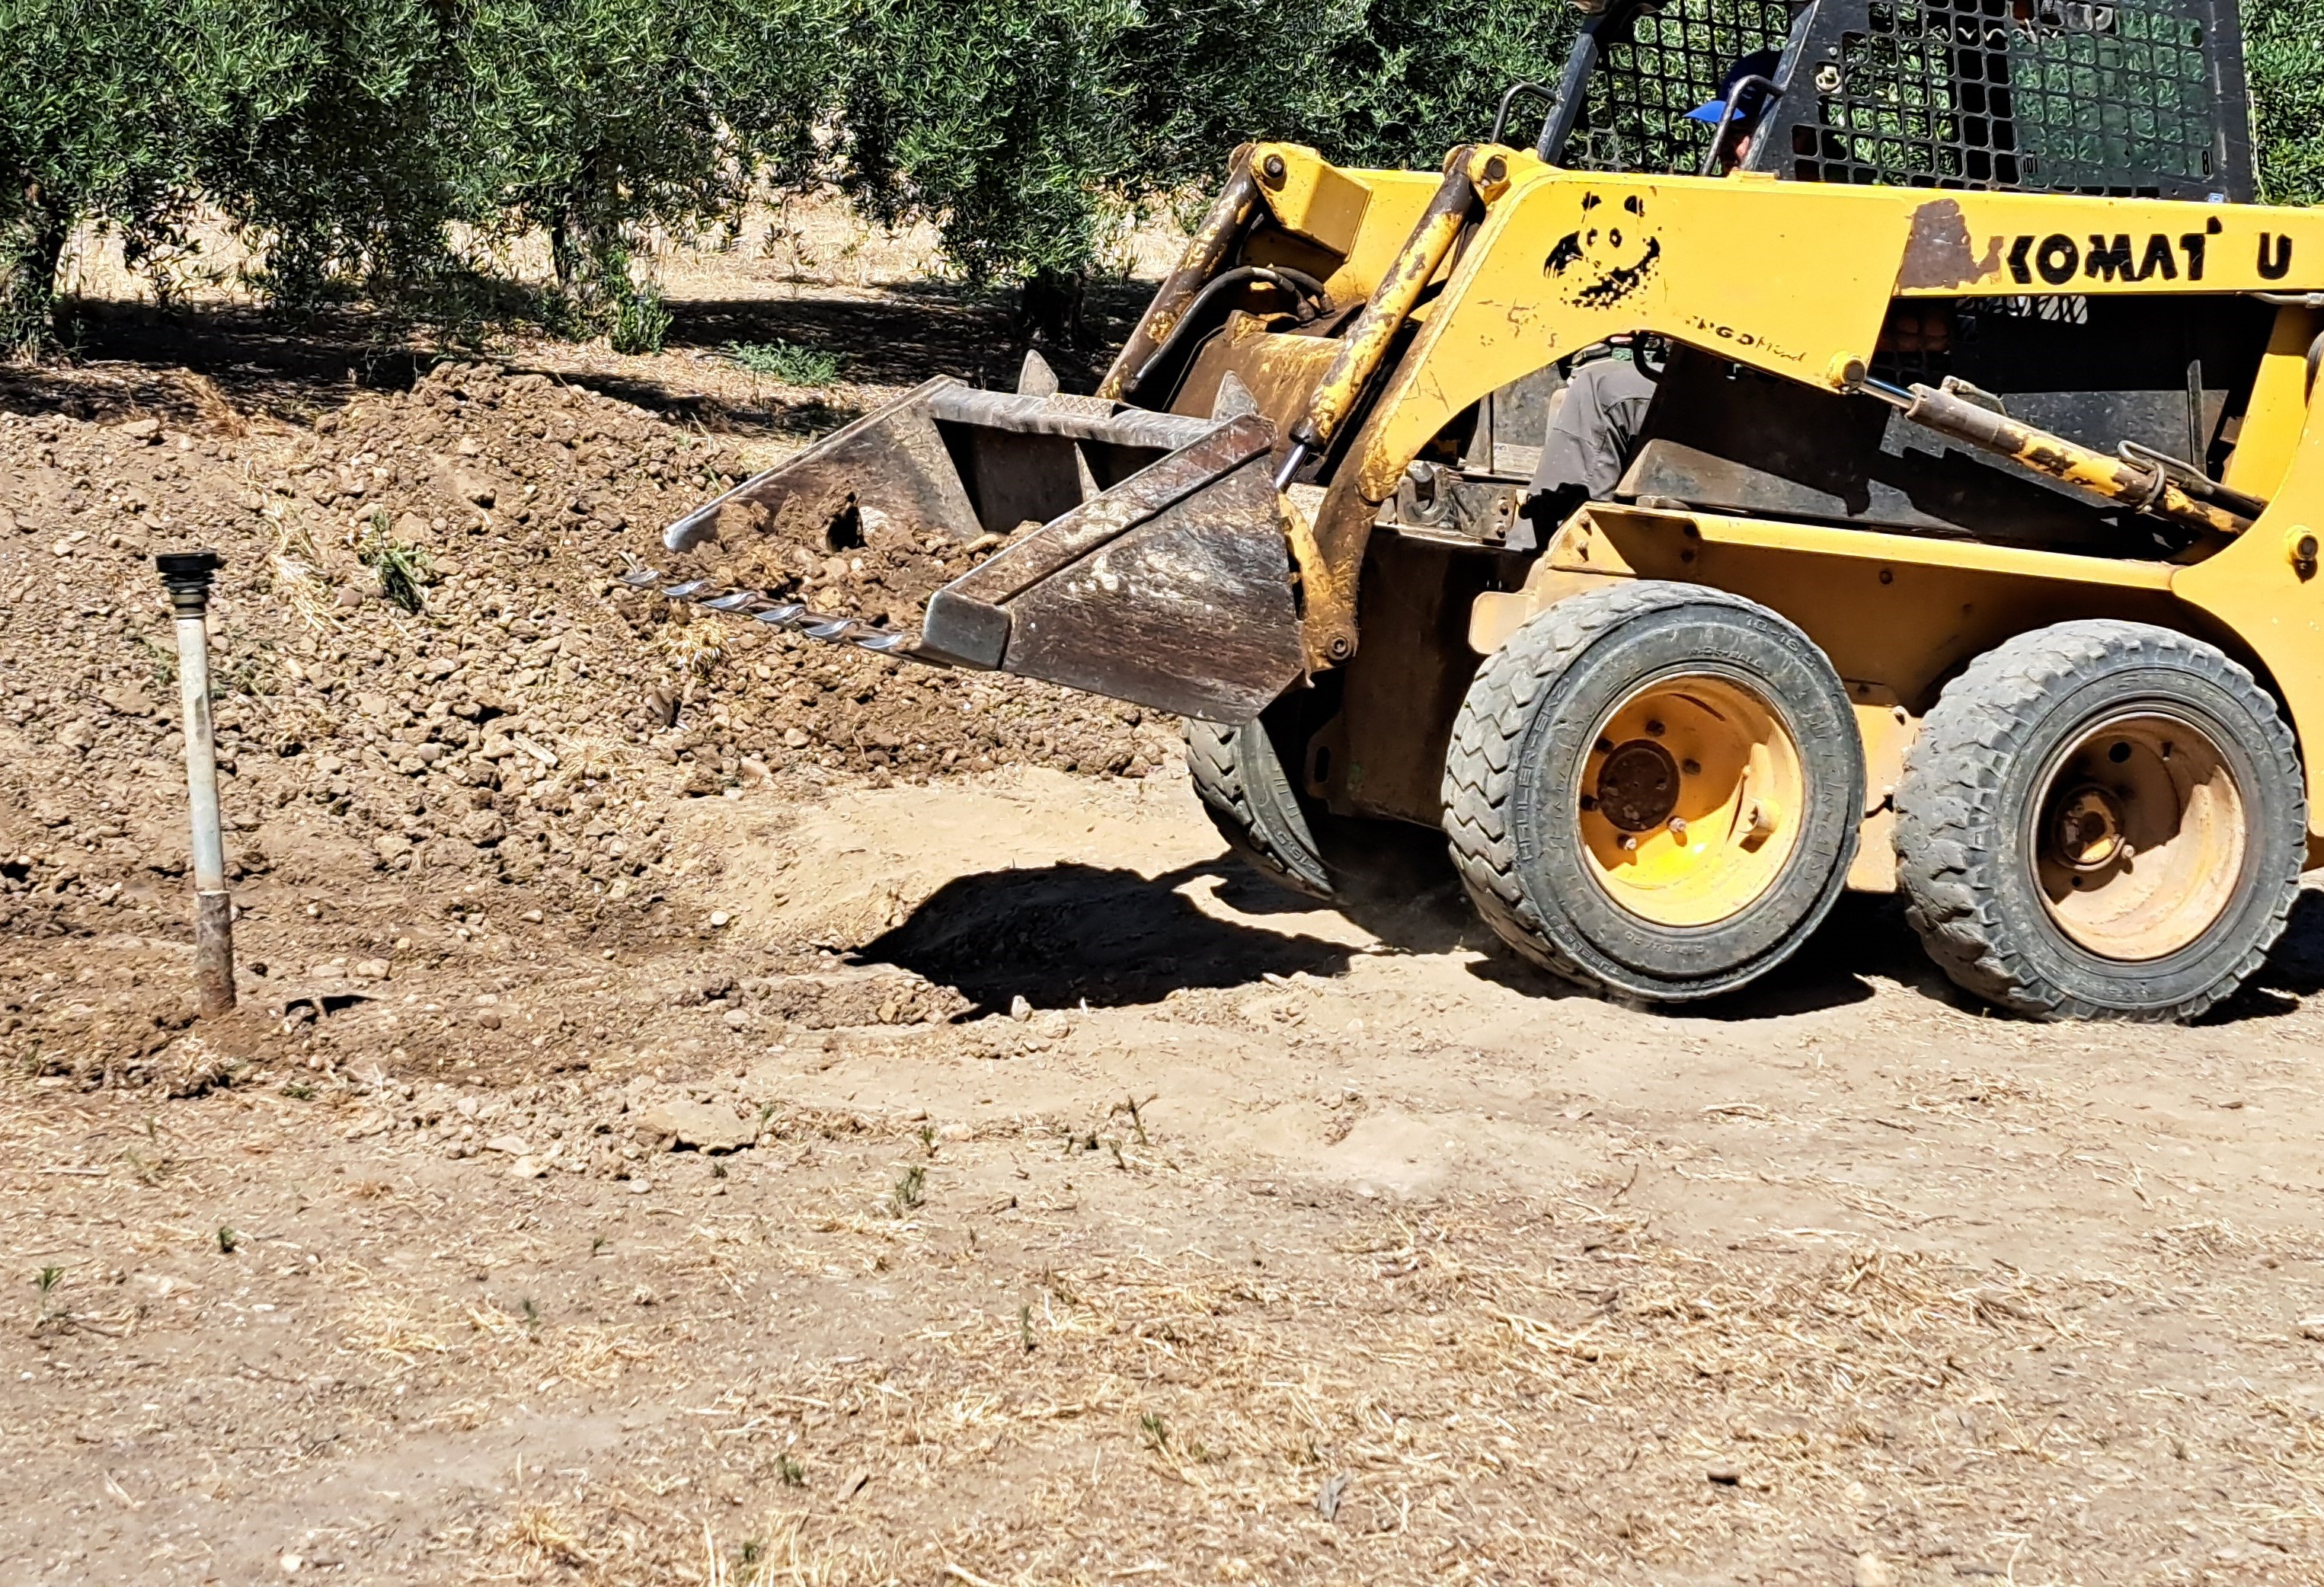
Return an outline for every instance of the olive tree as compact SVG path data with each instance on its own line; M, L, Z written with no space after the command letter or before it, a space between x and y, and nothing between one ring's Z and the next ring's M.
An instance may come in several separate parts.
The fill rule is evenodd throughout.
M763 182L798 182L815 166L815 133L826 111L842 17L839 0L468 0L457 43L458 83L443 113L456 119L466 151L463 208L481 228L503 234L545 232L559 290L576 328L608 332L622 351L656 347L668 320L653 286L632 265L642 227L691 224L736 210Z
M2324 0L2249 0L2243 7L2246 60L2261 196L2267 202L2283 204L2324 203Z

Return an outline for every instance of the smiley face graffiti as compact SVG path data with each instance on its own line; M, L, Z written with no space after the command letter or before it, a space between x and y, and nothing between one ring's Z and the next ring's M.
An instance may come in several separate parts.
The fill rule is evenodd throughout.
M1659 241L1646 230L1644 197L1635 193L1625 196L1618 206L1609 207L1601 195L1585 192L1581 200L1582 224L1557 242L1545 260L1544 272L1568 303L1582 308L1609 308L1637 294L1654 275L1661 256Z

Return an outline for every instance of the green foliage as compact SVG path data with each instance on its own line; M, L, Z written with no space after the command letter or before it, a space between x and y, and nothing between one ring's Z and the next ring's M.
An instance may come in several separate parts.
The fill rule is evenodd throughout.
M2261 197L2270 203L2308 205L2324 202L2324 0L2247 0L2242 9Z
M858 0L857 51L845 78L844 187L876 220L934 220L950 257L973 281L1031 279L1046 297L1102 259L1120 224L1148 204L1215 186L1232 147L1256 138L1296 139L1351 163L1436 166L1452 144L1486 134L1499 95L1516 78L1554 76L1576 25L1568 8L1531 0L1349 0L1326 7L1284 0Z
M694 224L737 211L759 182L796 184L810 171L837 44L842 0L467 0L465 28L457 41L463 214L489 235L547 233L567 328L609 334L621 352L659 348L669 317L635 260L646 229Z
M932 221L953 263L972 283L1030 283L1031 317L1070 330L1084 275L1118 256L1125 223L1158 205L1184 211L1216 184L1230 150L1257 137L1297 140L1347 163L1434 168L1447 148L1485 133L1501 89L1518 78L1554 78L1577 23L1572 7L1539 0L0 0L0 346L51 344L58 262L77 225L115 228L136 266L182 253L197 204L216 204L261 252L254 284L289 305L357 299L456 331L521 312L561 334L604 337L624 353L658 349L671 326L650 261L662 239L733 218L752 197L833 179L874 221ZM2251 0L2244 13L2262 193L2273 202L2324 202L2324 0ZM825 355L780 345L727 349L740 364L789 384L826 384L837 372ZM521 297L505 271L508 246L529 235L547 237L556 281L546 300Z
M247 23L264 26L278 66L274 100L234 103L226 113L227 133L206 149L198 170L201 186L263 253L254 284L292 305L311 305L343 297L419 307L444 293L456 271L444 243L456 197L448 173L457 166L455 132L442 115L457 79L438 8L428 0L263 0L236 7Z
M280 94L282 65L263 26L244 33L232 0L183 0L166 28L152 0L0 0L0 339L18 347L46 344L59 261L75 226L99 216L122 227L133 261L172 236L188 211L204 151L233 132L238 107L271 106Z
M728 343L724 349L725 356L745 371L790 385L805 387L827 387L836 379L843 361L837 354L779 341L770 344Z
M325 280L360 263L376 297L441 254L439 161L430 127L439 89L440 30L428 0L0 0L0 337L23 347L46 343L59 259L76 225L98 221L119 230L132 267L182 252L196 201L209 198L269 244L267 281L288 297L312 297Z
M1079 271L1094 254L1128 188L1150 180L1146 143L1131 124L1135 105L1128 49L1143 11L1130 0L859 0L855 52L845 82L846 188L876 220L892 224L918 217L937 221L947 253L974 280Z
M391 537L386 513L375 510L367 520L366 532L355 549L359 561L374 572L386 600L408 613L417 615L424 606L422 589L430 575L427 549L397 540Z

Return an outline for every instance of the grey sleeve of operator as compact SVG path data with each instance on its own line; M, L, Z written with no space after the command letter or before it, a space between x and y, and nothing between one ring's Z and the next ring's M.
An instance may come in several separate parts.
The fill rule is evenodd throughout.
M1586 364L1573 373L1550 422L1532 488L1536 493L1579 485L1594 500L1609 498L1620 480L1656 388L1655 382L1628 358L1609 357Z

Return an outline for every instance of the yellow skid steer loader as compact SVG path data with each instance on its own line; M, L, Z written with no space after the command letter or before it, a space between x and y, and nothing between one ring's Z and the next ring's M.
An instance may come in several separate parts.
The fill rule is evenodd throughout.
M731 612L953 666L1002 669L1184 713L1197 789L1235 845L1286 885L1330 897L1386 821L1441 828L1476 906L1518 952L1611 995L1676 1003L1738 988L1793 954L1846 887L1904 894L1909 919L1946 973L1982 998L2036 1018L2186 1019L2235 992L2279 936L2324 821L2307 789L2324 750L2324 424L2310 417L2324 338L2324 214L2255 206L2236 14L2230 0L1611 1L1588 18L1559 84L1513 88L1491 136L1428 173L1347 170L1286 143L1237 151L1224 189L1094 395L1063 396L1036 359L1013 394L935 381L670 527L670 547L849 516L1006 548L932 598L919 635L878 631L752 592L673 588ZM1534 483L1545 426L1567 372L1620 341L1652 390L1617 485L1585 500ZM1547 105L1531 148L1504 135L1530 93Z

